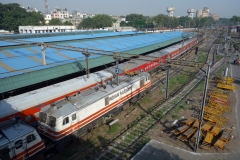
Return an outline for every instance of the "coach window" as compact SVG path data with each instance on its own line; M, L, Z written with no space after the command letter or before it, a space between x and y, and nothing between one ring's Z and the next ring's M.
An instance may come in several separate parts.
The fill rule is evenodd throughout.
M63 125L64 125L68 123L69 123L69 117L67 117L63 119Z
M18 149L22 147L23 145L22 140L19 140L15 142L15 148Z
M75 112L72 116L72 121L76 119L76 114Z
M27 136L26 139L27 143L29 143L35 140L36 138L34 134L31 134Z

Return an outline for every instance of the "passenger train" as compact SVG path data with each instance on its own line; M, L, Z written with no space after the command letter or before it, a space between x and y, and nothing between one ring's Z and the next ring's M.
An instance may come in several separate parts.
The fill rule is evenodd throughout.
M29 158L33 159L36 154L37 153L42 152L45 147L44 143L39 135L33 127L23 122L17 118L9 120L0 123L0 160L24 160L28 158Z
M86 76L83 76L59 83L46 87L29 92L16 96L5 99L0 101L0 108L3 110L0 113L0 123L11 118L19 116L22 120L27 122L36 124L38 117L39 112L41 108L46 107L63 99L73 97L83 91L97 86L113 78L112 72L115 73L115 67L111 67L106 70L110 71L112 73L107 72L102 71L90 74L90 78L86 78ZM180 43L177 44L156 52L149 54L151 56L156 57L156 59L151 61L138 60L134 60L134 65L129 68L129 71L132 72L139 71L148 72L155 68L159 66L162 59L168 58L175 58L198 43L196 38L192 38L184 42L184 44ZM120 70L124 70L125 64L120 64L119 66ZM124 75L120 72L120 76ZM102 77L98 76L102 74Z
M113 66L105 70L90 74L90 77L83 76L59 83L20 95L6 99L0 101L1 112L0 113L0 159L7 157L11 159L25 159L44 149L44 143L34 128L23 122L12 122L13 117L20 117L21 120L30 123L36 122L39 119L38 129L40 134L55 142L58 150L62 150L73 137L79 137L87 133L91 129L101 124L102 122L102 117L117 113L120 111L123 105L136 96L145 92L151 85L151 76L148 72L159 66L159 62L163 62L162 60L167 58L175 58L198 43L197 39L193 38L184 42L184 44L180 43L148 55L157 58L150 60L134 59L135 65L130 67L129 71L140 71L137 76L130 77L120 72L120 83L118 86L117 84L113 69L115 69ZM120 64L119 67L123 69L126 64ZM12 131L7 133L5 130Z

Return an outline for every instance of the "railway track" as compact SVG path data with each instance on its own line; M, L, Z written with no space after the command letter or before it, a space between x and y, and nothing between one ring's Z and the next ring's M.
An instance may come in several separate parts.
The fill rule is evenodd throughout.
M130 149L133 145L143 137L145 133L146 133L153 127L157 124L160 119L166 115L180 103L183 99L204 80L205 75L206 74L200 71L198 73L194 75L191 79L178 90L177 93L171 95L170 98L165 101L161 102L160 102L154 106L155 109L149 113L144 117L141 119L137 120L137 123L132 125L132 127L119 136L106 147L105 150L101 151L94 159L102 160L123 159L129 159L134 151L134 149ZM210 56L211 49L210 48L206 61L211 62L213 61L213 56ZM212 67L211 73L213 73L216 69L220 67L222 63L221 62ZM214 49L213 54L215 51ZM144 137L143 140L144 142Z
M141 135L145 134L148 130L148 128L150 129L154 124L160 120L155 118L153 118L152 119L150 115L159 112L159 109L155 109L157 108L161 105L169 100L171 100L171 97L179 92L185 86L189 84L189 82L181 86L179 90L177 90L170 95L168 100L164 101L162 101L154 106L154 111L153 111L142 118L140 123L138 124L142 124L146 127L140 128L137 130L142 133ZM123 146L127 145L126 144L121 147L122 146L115 146L117 145L113 142L117 142L117 140L122 139L120 138L126 136L128 137L128 135L131 137L130 133L127 131L131 128L129 128L127 129L121 133L116 137L109 143L109 147L107 147L106 154L100 154L103 156L101 157L96 158L96 155L95 158L98 159L109 159L111 156L114 160L114 157L118 156L117 154L111 155L111 149L114 149L114 147L117 151L117 147L124 149ZM174 67L170 73L170 77L175 75L180 71L184 68L183 67L177 68ZM83 152L89 147L84 147L86 148L82 148L76 153L71 157L67 160L73 159L79 154ZM159 81L164 81L164 77L161 79L159 79L153 82L153 86L159 83ZM193 60L193 59L197 57L194 56L188 57L186 58L184 55L184 57L179 57L181 58ZM142 137L140 135L140 137L135 134L133 132L133 135L135 135L135 139L137 140ZM151 89L151 91L157 88L157 86ZM129 138L126 138L127 141L131 142L133 142L129 140ZM191 52L195 50L192 49L187 52ZM87 146L91 146L94 144L92 143ZM200 43L196 46L200 46L202 44ZM146 125L146 124L150 125L150 128ZM103 151L99 151L97 153L101 152ZM167 114L167 111L166 113L163 114ZM189 56L188 53L187 56ZM129 127L131 125L130 123ZM110 145L113 144L115 145ZM194 84L193 82L192 84ZM170 101L169 103L171 103ZM169 109L168 111L170 111ZM140 127L142 127L141 125ZM195 75L196 77L196 74Z

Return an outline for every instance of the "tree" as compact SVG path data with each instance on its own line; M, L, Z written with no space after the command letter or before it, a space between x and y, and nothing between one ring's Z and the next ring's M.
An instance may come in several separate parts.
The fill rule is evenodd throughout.
M73 25L71 22L67 21L66 21L62 24L65 25Z
M121 21L120 24L121 27L128 26L128 25L125 21Z
M240 21L240 17L235 15L234 16L233 15L231 19L230 19L233 23L234 24L238 24Z
M44 19L43 15L39 12L25 12L27 11L23 8L21 8L19 4L15 3L4 4L0 3L0 28L3 29L10 31L18 32L18 26L31 25L37 25L44 24Z
M54 18L49 21L49 25L62 25L62 23L60 19Z
M110 27L114 24L112 23L117 21L115 20L111 17L107 15L103 14L97 14L99 15L95 15L93 18L89 18L89 17L82 20L83 21L79 24L78 28L99 28Z

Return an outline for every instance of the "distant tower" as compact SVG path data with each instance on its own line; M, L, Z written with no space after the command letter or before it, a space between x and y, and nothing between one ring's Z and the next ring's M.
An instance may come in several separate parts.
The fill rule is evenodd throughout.
M173 7L168 7L166 11L168 12L168 16L171 17L173 17L173 12L174 14L175 8Z
M48 7L47 0L44 0L45 4L44 2L45 11L45 15L49 14L48 13Z
M189 16L192 20L195 12L195 10L194 9L189 9L187 10L188 16L188 18Z

